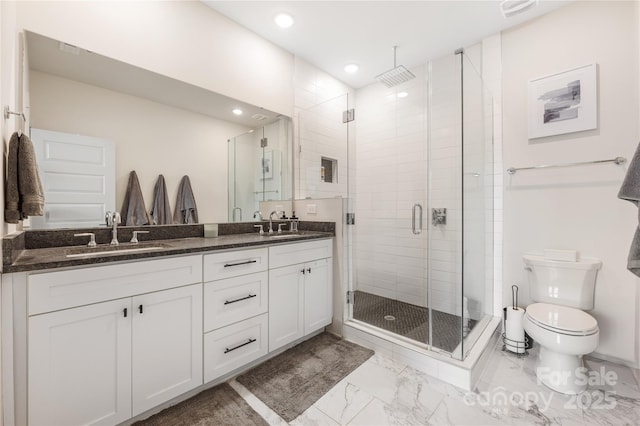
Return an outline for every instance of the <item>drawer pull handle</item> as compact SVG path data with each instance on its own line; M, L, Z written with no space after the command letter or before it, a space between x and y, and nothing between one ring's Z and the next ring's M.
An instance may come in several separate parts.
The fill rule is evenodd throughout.
M246 342L241 344L230 349L226 347L224 352L225 354L233 351L240 348L257 341L257 339L251 339L251 338Z
M242 262L229 264L225 264L224 266L225 268L230 267L244 265L255 263L257 263L257 260L250 260L248 261Z
M143 314L143 305L141 305L143 304L139 305L138 309L140 314Z
M244 297L229 301L228 300L224 302L224 305L226 305L238 302L252 298L258 296L255 294L249 294L248 296Z
M128 309L126 308L124 308L123 312L125 319L127 316Z

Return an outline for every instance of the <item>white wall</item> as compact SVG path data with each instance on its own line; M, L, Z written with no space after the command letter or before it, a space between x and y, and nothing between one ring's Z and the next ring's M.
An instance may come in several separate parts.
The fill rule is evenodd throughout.
M76 45L103 55L179 80L290 116L293 111L293 55L261 38L198 1L128 1L124 2L96 1L77 2L73 1L19 1L17 5L17 30L26 29L42 35Z
M630 160L638 143L638 2L577 2L529 23L503 33L503 112L504 161L506 168L523 166L606 159L622 155ZM597 277L595 309L591 312L598 321L601 332L597 354L637 365L639 279L625 269L629 245L638 222L638 209L630 203L615 198L627 168L608 164L557 169L522 171L511 177L504 175L504 296L506 301L512 284L519 284L522 304L530 302L525 274L521 258L525 251L548 248L577 249L581 255L600 258L604 264ZM597 130L532 140L527 140L527 83L531 79L570 69L594 62L598 64L599 121Z
M227 139L249 130L239 125L125 94L31 70L31 125L36 128L97 137L110 140L116 145L116 209L120 209L125 193L130 171L135 170L139 179L147 211L151 208L155 183L159 174L164 175L171 207L175 207L178 186L183 175L189 175L201 222L227 222Z
M1 13L0 22L0 50L0 107L9 106L13 112L19 108L18 101L18 92L16 83L17 79L19 51L16 23L16 4L13 2L0 2L0 9ZM2 117L1 134L4 148L3 152L6 154L10 137L13 132L20 128L19 118L15 116L11 116L8 120ZM4 223L4 191L0 191L0 195L1 207L0 218L3 224L2 229L2 235L15 230L17 226ZM5 176L4 162L3 160L0 170Z

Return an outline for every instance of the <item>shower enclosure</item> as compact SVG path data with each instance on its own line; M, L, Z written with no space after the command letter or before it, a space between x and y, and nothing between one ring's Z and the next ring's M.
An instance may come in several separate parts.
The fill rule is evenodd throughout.
M377 82L356 91L355 118L352 122L348 95L329 100L299 113L300 154L296 198L348 197L348 213L356 222L345 227L348 290L347 321L371 332L463 360L493 314L493 101L475 64L482 64L482 50L480 45L411 69L416 78L389 88ZM336 169L327 177L328 159Z
M279 117L277 121L267 124L262 127L234 137L228 140L228 222L252 221L261 201L278 200L291 200L291 186L292 157L291 153L292 131L291 120L286 117Z

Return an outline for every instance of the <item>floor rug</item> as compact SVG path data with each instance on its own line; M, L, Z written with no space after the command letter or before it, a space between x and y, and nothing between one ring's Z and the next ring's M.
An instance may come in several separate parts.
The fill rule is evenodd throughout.
M269 360L235 379L243 385L287 422L294 420L348 374L372 356L374 352L353 343L348 342L328 333L322 333Z
M179 425L220 426L254 425L258 426L269 425L266 421L248 405L242 397L226 382L213 388L204 391L187 400L166 409L144 420L134 423L134 426L175 426Z

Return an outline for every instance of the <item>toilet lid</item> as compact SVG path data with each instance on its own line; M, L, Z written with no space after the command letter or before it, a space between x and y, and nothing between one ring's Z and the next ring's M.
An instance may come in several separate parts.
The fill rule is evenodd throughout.
M597 321L590 315L585 312L578 309L557 305L542 303L535 303L530 305L526 309L526 315L534 322L544 327L564 334L581 335L591 334L598 329Z

